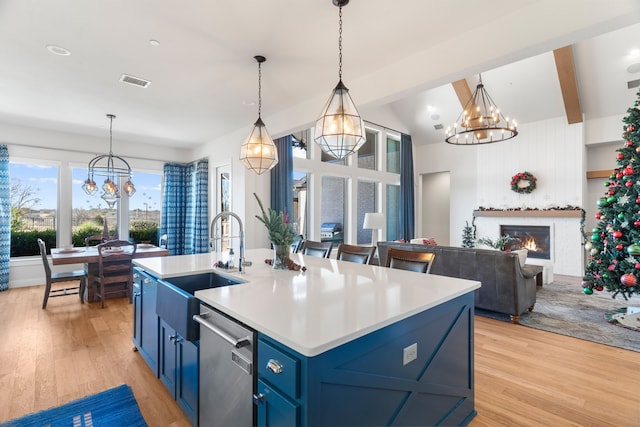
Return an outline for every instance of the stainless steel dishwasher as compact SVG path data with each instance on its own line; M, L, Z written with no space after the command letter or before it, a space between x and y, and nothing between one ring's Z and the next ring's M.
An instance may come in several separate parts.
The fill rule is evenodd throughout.
M206 305L201 303L200 315L192 316L200 325L199 425L204 427L217 426L255 426L254 406L252 401L254 390L254 364L256 332Z

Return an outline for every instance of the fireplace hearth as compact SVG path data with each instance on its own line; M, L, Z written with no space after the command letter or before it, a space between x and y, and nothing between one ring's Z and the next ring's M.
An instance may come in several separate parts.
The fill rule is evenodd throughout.
M551 259L551 250L550 227L546 226L512 225L500 225L500 235L508 235L517 239L509 242L505 246L505 250L528 249L528 257L543 259Z

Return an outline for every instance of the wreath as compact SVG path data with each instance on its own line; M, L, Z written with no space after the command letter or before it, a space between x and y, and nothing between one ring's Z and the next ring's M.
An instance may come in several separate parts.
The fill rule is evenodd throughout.
M527 194L532 192L536 187L536 177L527 171L526 171L518 173L512 177L511 184L511 189L515 192L522 194Z

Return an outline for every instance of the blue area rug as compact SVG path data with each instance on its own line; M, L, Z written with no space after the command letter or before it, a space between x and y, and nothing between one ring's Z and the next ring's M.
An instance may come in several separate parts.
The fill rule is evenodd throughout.
M147 426L141 414L131 388L127 385L122 385L103 392L82 398L68 403L59 407L45 410L16 419L0 425L2 427L45 426L58 427L128 427Z

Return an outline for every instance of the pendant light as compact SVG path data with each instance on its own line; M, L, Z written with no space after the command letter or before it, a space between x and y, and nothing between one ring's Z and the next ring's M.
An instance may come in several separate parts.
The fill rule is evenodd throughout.
M90 161L88 165L88 176L81 188L88 194L93 196L98 188L93 176L101 176L106 178L102 186L103 193L100 197L112 208L121 197L117 182L119 178L126 178L127 180L123 185L123 192L128 196L132 196L136 190L131 178L132 174L131 168L126 160L119 156L114 155L112 151L112 130L113 120L117 117L112 114L106 114L107 118L110 120L109 135L109 153L97 156Z
M258 55L254 57L258 64L258 117L251 132L241 147L240 159L246 168L251 170L259 175L275 167L278 163L278 155L276 147L272 139L268 133L266 127L261 118L261 64L267 60L264 56Z
M455 124L447 129L445 141L450 144L455 145L477 145L486 144L503 141L513 138L518 135L516 120L511 120L503 115L493 100L489 95L484 86L481 75L479 75L479 82L474 92L465 105Z
M315 125L315 142L319 144L324 152L337 159L342 159L359 150L366 141L364 123L358 112L354 103L342 81L342 7L348 4L350 0L332 0L333 4L339 8L339 37L338 41L339 51L339 81Z

